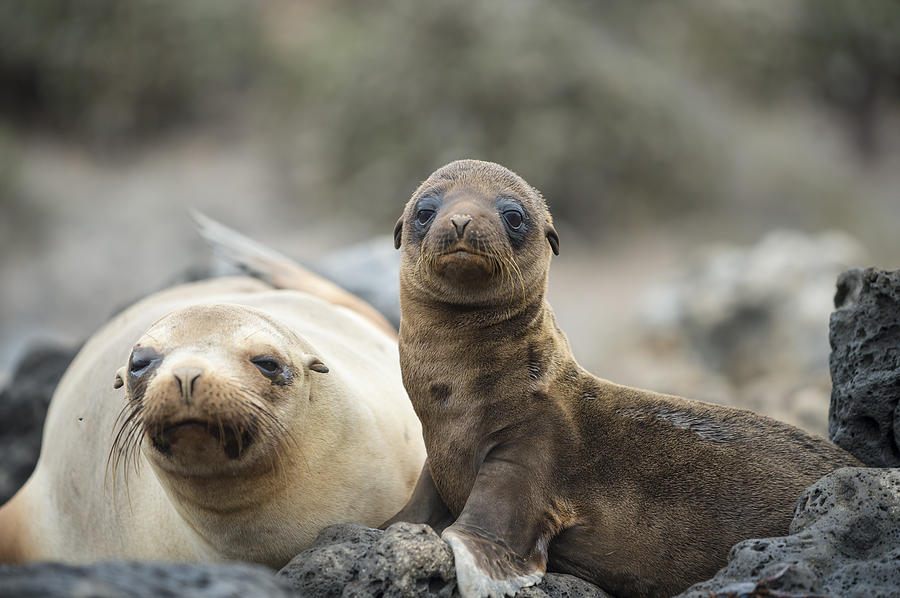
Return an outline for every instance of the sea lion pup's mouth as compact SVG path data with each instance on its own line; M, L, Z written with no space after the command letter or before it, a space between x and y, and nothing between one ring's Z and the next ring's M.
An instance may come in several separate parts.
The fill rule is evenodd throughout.
M434 253L430 261L433 272L440 276L448 276L452 278L460 278L471 281L472 277L477 275L490 277L499 270L498 258L490 253L476 248L466 243L456 243Z
M173 452L173 447L177 447L179 443L196 443L208 442L208 436L218 442L227 457L232 460L240 458L254 442L256 436L255 431L251 426L242 428L224 423L207 421L196 419L188 419L157 426L148 431L149 438L154 448L164 455L171 456Z
M456 244L451 247L442 250L438 252L438 257L443 257L447 256L456 257L466 256L479 257L485 259L491 259L490 255L482 251L477 250L466 244Z

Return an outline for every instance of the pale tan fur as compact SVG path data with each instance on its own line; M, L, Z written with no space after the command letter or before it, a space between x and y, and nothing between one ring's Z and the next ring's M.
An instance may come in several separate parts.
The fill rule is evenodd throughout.
M324 525L353 521L375 526L398 509L409 496L425 456L420 426L401 384L396 343L368 319L302 292L278 290L246 277L186 284L151 296L120 314L89 340L64 375L53 398L45 424L42 451L36 470L18 494L0 510L0 561L53 560L72 562L123 559L210 562L237 559L278 567L310 545ZM187 359L200 359L210 368L222 368L225 354L253 342L274 343L297 364L312 353L328 366L328 373L297 372L289 399L272 408L291 436L257 444L258 466L200 477L167 470L145 445L137 455L137 470L124 475L125 461L108 470L106 461L114 438L115 422L126 401L126 388L114 388L115 373L128 362L130 350L146 331L147 337L170 351L182 347ZM191 345L191 320L179 323L179 311L200 304L223 304L222 314L205 348ZM244 384L270 384L268 380L240 374ZM296 335L297 343L286 343L272 328Z

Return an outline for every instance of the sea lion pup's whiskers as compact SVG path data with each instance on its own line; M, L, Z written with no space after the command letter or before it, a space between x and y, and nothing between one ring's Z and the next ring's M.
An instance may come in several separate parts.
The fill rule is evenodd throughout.
M506 258L509 266L512 272L516 277L515 281L519 283L519 287L521 291L521 300L520 309L524 310L527 306L528 301L524 276L519 267L511 255ZM510 278L510 282L513 282L511 273Z
M404 383L423 426L428 457L409 505L387 522L412 521L435 525L441 533L454 552L458 588L463 597L510 594L539 580L547 568L581 576L616 596L669 597L712 575L725 564L730 547L744 538L785 535L792 517L794 501L807 486L836 467L859 464L851 455L802 431L749 412L620 386L591 375L578 365L545 297L551 254L558 254L559 240L544 199L527 182L500 165L464 159L439 169L413 193L394 229L394 245L403 250L400 271L401 322L399 344ZM697 426L678 425L685 420L722 433L697 433ZM460 251L442 252L445 239L452 239ZM499 266L478 256L479 252L496 256Z

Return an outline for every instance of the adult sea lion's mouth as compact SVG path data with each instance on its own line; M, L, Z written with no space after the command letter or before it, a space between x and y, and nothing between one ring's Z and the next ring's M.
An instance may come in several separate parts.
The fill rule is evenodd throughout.
M204 437L209 436L221 445L226 455L231 459L238 459L254 442L254 435L251 429L240 429L234 426L223 423L213 422L196 419L189 419L161 426L156 432L149 435L152 444L161 454L172 455L174 445L184 442L204 442Z

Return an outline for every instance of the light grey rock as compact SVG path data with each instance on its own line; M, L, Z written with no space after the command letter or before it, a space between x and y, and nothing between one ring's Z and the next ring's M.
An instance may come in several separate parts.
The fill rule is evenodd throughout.
M383 532L354 524L331 525L322 532L312 547L299 555L280 571L302 597L342 598L359 597L408 598L447 598L458 597L452 551L429 526L398 522ZM573 576L549 573L540 585L522 590L517 596L525 598L575 598L585 596L600 598L608 596L597 587Z
M690 346L709 368L738 382L788 367L798 370L826 369L828 357L826 332L823 325L831 309L830 289L839 273L862 258L865 252L852 237L836 231L813 235L791 230L780 230L770 234L754 245L747 247L725 245L711 246L691 261L674 278L651 289L642 299L642 318L652 332L674 332L687 338Z
M362 242L336 252L321 261L307 266L369 303L385 316L395 327L399 327L400 311L398 284L400 257L400 252L394 249L392 236L385 235Z
M43 563L20 566L0 566L0 598L148 598L171 597L216 598L290 598L294 595L288 585L270 570L260 566L243 564L199 565L124 562L112 562L83 566Z
M52 344L36 344L28 349L17 365L9 381L0 393L0 493L0 505L7 501L26 480L33 470L39 455L43 423L50 400L58 382L78 349Z
M730 597L764 595L761 590L779 591L789 596L822 595L846 598L900 598L900 469L843 468L824 477L804 492L797 503L789 537L747 540L734 546L730 552L728 564L712 579L693 586L677 598L708 598L712 596Z
M828 365L828 331L825 324L832 309L833 282L840 273L864 259L865 251L851 236L835 231L812 234L791 230L779 230L748 246L721 244L704 247L641 296L640 311L639 345L653 365L640 375L644 385L663 392L750 409L824 436L828 429L827 407L831 390Z
M875 467L900 467L900 271L869 270L849 270L839 278L834 302L836 310L831 314L830 327L832 391L829 415L829 436L834 443L849 451L866 464Z

